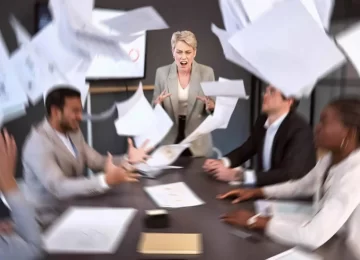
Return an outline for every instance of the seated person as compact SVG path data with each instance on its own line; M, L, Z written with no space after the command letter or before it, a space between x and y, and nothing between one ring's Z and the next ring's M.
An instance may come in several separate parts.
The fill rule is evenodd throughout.
M271 217L253 217L254 213L242 210L227 214L222 217L223 221L235 225L264 230L269 237L281 243L308 247L313 250L321 246L338 233L347 238L347 243L356 255L360 258L360 192L359 188L360 176L360 99L352 98L344 98L331 102L322 112L320 121L316 129L315 140L319 147L329 151L306 176L298 180L256 189L238 189L218 197L222 199L232 196L237 197L233 203L256 198L291 198L315 196L314 215L302 224L290 219L275 216Z
M35 219L35 212L29 206L19 190L14 177L15 173L17 152L15 141L5 130L4 135L0 134L0 190L12 211L10 211L0 198L0 260L28 260L37 259L41 256L42 250L42 242L40 234L40 230Z
M261 186L283 182L293 179L298 179L302 177L313 168L316 162L316 153L313 140L313 131L307 122L295 110L299 102L293 98L285 98L280 91L268 85L263 98L262 111L265 115L260 115L257 120L250 136L244 144L227 155L223 159L219 160L210 159L205 161L203 168L207 172L214 175L216 179L223 181L240 181L245 184ZM244 163L253 157L257 154L258 170L256 173L249 171L245 171L240 167L234 168Z
M23 151L23 162L25 186L25 192L28 200L34 204L38 210L43 209L45 214L46 208L50 209L55 205L59 205L62 200L80 195L92 195L104 192L117 184L136 181L138 175L128 172L125 168L130 169L132 163L144 161L148 157L147 152L143 147L139 149L134 148L132 141L129 139L128 155L114 159L114 165L111 154L106 158L90 147L85 141L79 127L82 117L82 106L80 92L70 86L56 86L48 94L45 102L47 117L36 127L32 129L24 144ZM88 177L84 176L85 165L93 171L103 173ZM145 142L144 147L148 144Z

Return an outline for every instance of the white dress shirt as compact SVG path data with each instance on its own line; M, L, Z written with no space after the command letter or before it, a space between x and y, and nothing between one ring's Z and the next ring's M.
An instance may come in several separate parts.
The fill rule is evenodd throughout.
M181 85L179 81L178 82L178 91L179 109L179 115L187 115L188 100L189 90L189 85L184 88Z
M275 240L288 245L300 245L315 249L324 244L336 234L345 235L348 246L352 249L356 256L360 259L360 191L359 187L360 179L360 148L351 154L344 160L338 164L331 167L327 178L322 187L322 179L324 174L331 162L331 154L328 154L319 161L313 170L301 179L280 184L264 187L263 191L266 197L277 198L292 198L315 195L314 212L313 217L304 223L295 223L288 219L273 217L268 224L266 234ZM322 191L326 192L322 198L320 198Z
M69 136L66 135L57 131L56 132L56 133L61 140L68 149L71 154L76 158L77 155L76 155L78 151L76 149L69 137ZM105 176L105 174L99 174L98 177L100 183L104 190L105 191L110 188L106 181Z
M270 124L268 119L263 126L267 129L264 141L263 152L263 169L265 172L269 170L270 170L271 167L272 149L275 136L280 126L288 114L287 112L286 114L282 115L271 124ZM244 179L243 183L247 185L253 185L257 183L257 180L256 175L254 171L244 171ZM229 159L227 158L222 158L223 164L224 162L225 167L230 167L231 163ZM242 170L242 167L238 167L234 169L237 169L238 171Z

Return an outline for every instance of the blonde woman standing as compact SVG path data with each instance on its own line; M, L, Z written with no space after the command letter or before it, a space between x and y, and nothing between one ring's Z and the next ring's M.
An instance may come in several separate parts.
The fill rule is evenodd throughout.
M156 72L155 83L155 87L152 101L154 105L161 104L174 122L173 127L163 141L162 144L170 144L179 143L195 130L214 109L215 105L215 100L205 96L201 88L200 83L202 82L215 80L213 69L207 66L198 63L194 60L197 50L197 41L195 35L189 31L180 31L173 34L171 40L171 45L174 63L158 68ZM211 134L207 134L202 136L192 143L190 149L185 151L183 155L200 157L205 156L210 156L212 153L212 141Z

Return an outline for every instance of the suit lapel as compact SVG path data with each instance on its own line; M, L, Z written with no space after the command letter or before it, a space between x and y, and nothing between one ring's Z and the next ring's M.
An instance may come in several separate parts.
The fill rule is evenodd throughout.
M187 116L187 120L189 120L190 116L197 101L196 97L199 95L201 79L201 77L198 64L194 61L192 67L191 75L189 85L188 108Z
M288 131L287 122L290 115L290 112L285 118L281 124L280 125L275 135L272 148L271 151L271 165L274 165L274 161L273 158L275 157L275 153L278 146L278 144L281 139L281 137L284 141L284 136L286 136L286 132Z
M177 125L178 123L178 102L179 104L178 95L178 84L177 67L175 62L171 65L167 81L167 87L170 94L171 94L170 99L173 110L174 117L176 121Z
M59 150L66 159L74 163L74 164L78 164L78 162L77 158L73 156L73 155L65 145L56 132L50 125L47 120L46 118L43 124L43 129L45 133L48 137L54 144Z

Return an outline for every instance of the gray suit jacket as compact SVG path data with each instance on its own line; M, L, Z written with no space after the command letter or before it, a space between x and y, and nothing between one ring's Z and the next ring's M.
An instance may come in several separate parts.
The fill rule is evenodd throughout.
M103 171L106 158L87 145L80 130L74 133L70 133L69 136L77 150L77 157L73 156L46 119L44 121L32 129L24 144L22 161L24 170L24 192L28 200L33 203L37 209L51 208L54 206L61 205L62 200L76 196L85 195L91 195L104 192L108 189L101 182L98 176L95 175L88 178L84 176L85 165L95 172ZM117 158L118 162L121 159Z
M173 144L175 141L178 134L178 106L179 102L178 97L178 79L176 62L172 63L172 64L158 68L156 72L155 83L155 87L153 95L153 104L162 91L165 90L169 93L172 93L170 97L164 100L163 105L164 108L174 122L173 126L162 142L162 144ZM201 82L214 81L215 78L213 69L207 66L199 64L193 61L191 76L189 86L188 109L185 133L186 137L190 134L204 121L208 114L205 109L205 105L203 102L196 99L197 96L205 96L200 85ZM190 149L194 156L200 157L203 156L208 156L212 154L212 141L211 134L208 134L201 137L192 143Z

